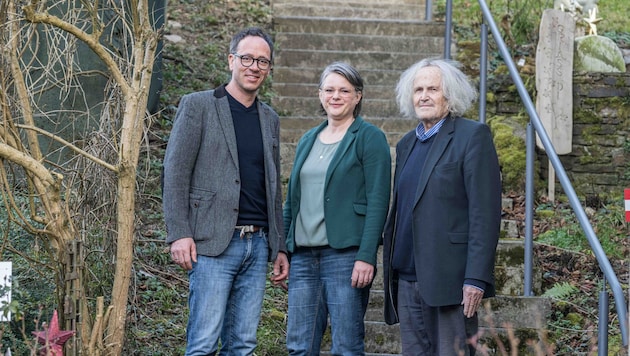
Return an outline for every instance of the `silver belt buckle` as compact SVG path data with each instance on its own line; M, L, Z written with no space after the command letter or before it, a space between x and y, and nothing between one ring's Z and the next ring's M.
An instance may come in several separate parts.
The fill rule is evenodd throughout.
M251 233L255 232L255 226L253 225L245 225L241 226L236 226L236 229L241 231L239 235L241 239L242 238L244 237L246 233Z

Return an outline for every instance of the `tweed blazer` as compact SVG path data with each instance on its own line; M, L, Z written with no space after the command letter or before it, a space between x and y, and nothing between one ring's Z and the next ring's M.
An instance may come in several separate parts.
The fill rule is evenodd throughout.
M233 235L238 216L241 183L235 132L226 90L222 86L216 89L189 94L182 97L173 125L164 160L163 205L167 234L166 242L170 243L181 238L192 237L195 241L198 255L219 256L227 247ZM271 261L275 260L278 251L286 252L282 216L282 198L280 174L279 135L279 117L267 104L257 101L262 136L265 171L265 181L269 230L268 235Z
M352 247L359 247L356 259L376 266L376 257L388 208L391 182L391 158L389 145L383 132L358 116L348 129L337 149L327 170L324 185L324 212L328 242L331 248L341 249ZM297 145L295 160L288 187L287 198L284 207L284 224L286 228L288 252L295 252L295 223L300 207L301 193L299 176L303 165L318 135L329 123L324 122L305 133Z
M501 213L501 187L499 163L488 125L463 118L452 118L448 117L438 132L428 154L415 191L404 192L416 196L412 214L413 251L420 292L426 303L432 306L459 305L463 297L462 287L466 278L486 282L484 297L494 296L494 268L496 248L499 236ZM391 269L395 232L398 177L417 139L414 130L405 135L396 146L396 163L392 203L385 227L383 260L385 291L385 320L391 324L398 322L396 308L398 275Z

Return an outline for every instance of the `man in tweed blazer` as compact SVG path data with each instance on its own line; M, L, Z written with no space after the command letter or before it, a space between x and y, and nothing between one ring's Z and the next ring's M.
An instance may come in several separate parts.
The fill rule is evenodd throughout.
M271 108L257 99L258 90L271 70L273 47L272 39L259 28L249 28L235 35L231 42L228 59L232 77L229 83L212 90L185 95L181 100L174 122L164 160L164 178L163 205L171 256L174 262L188 271L190 282L186 355L215 355L221 340L220 355L252 355L256 346L256 332L264 296L268 261L274 261L271 282L278 285L286 279L289 267L285 247L281 205L282 201L279 152L279 117Z

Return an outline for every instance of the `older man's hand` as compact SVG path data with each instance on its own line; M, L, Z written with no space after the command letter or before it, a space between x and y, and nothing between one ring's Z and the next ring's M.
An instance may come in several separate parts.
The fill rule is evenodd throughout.
M463 298L462 302L464 315L469 318L473 316L478 309L481 304L482 299L484 291L480 289L466 284L463 288Z

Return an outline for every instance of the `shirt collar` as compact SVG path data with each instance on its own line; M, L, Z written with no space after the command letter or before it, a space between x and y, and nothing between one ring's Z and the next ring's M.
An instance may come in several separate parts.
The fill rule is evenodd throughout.
M445 121L446 118L443 118L437 123L427 131L426 132L424 126L421 121L416 128L416 135L418 139L422 142L426 141L439 132L440 129Z

